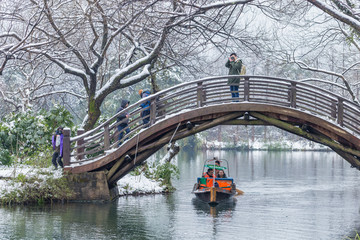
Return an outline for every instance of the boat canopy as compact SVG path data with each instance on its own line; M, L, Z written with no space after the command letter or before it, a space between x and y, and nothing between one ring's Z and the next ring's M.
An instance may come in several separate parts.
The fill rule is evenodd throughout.
M215 158L205 160L204 162L203 169L202 173L204 173L209 169L223 170L226 171L226 176L229 177L229 165L227 160L223 159L218 159L217 157L213 157ZM217 160L218 161L219 161L221 165L223 164L226 166L219 166L215 164Z
M227 169L227 167L214 165L213 165L208 164L204 166L210 169L214 169L214 168L218 170L222 170Z

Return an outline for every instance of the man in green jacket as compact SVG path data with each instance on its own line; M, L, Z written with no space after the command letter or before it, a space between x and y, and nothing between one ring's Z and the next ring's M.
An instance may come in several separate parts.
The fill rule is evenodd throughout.
M238 60L236 53L232 53L229 58L225 65L228 69L229 67L229 71L228 75L236 75L239 77L232 77L228 79L228 84L230 85L230 89L232 97L232 98L236 98L238 99L234 101L237 102L238 102L239 94L238 90L239 88L240 78L240 74L242 66L242 62L239 58Z

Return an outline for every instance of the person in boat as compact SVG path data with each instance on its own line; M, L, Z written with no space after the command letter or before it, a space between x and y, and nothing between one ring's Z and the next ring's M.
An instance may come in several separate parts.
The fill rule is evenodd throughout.
M213 178L214 176L213 177L214 171L212 168L209 168L206 173L203 174L203 177L208 178Z
M224 170L219 170L219 172L217 176L217 178L227 178L226 174L225 174Z
M214 169L210 168L209 168L205 174L204 175L205 179L206 177L206 187L209 188L213 186L213 181L215 176L216 177L214 174Z
M221 167L220 166L220 161L218 160L215 161L215 166ZM219 174L219 170L215 168L215 176L217 177Z

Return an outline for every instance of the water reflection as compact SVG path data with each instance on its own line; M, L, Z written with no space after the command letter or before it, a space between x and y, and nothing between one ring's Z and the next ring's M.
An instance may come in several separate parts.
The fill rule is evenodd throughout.
M358 184L360 172L350 168L349 164L340 158L335 153L317 152L269 152L205 151L194 154L180 152L177 163L181 173L179 180L173 181L177 190L174 194L120 197L116 202L103 204L89 203L79 203L38 207L28 207L0 208L0 239L167 239L301 239L343 239L355 236L360 230L360 191ZM231 167L230 173L238 187L246 194L232 198L233 202L224 202L215 207L211 207L195 198L191 191L196 179L201 173L204 159L215 157L228 159Z
M230 218L232 215L232 213L235 209L236 204L237 200L236 198L233 198L226 201L220 203L216 206L211 206L208 204L196 198L192 198L192 204L194 208L198 214L204 214L209 215L215 218L220 216L224 216Z

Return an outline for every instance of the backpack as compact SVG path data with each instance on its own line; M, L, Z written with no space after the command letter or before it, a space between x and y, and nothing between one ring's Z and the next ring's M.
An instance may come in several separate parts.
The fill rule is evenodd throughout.
M240 75L246 75L246 67L243 63L241 69L241 70L239 74Z
M60 146L60 137L62 136L58 135L55 135L56 141L55 140L55 145L56 147Z

